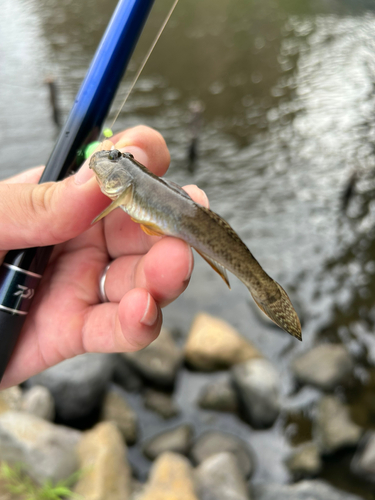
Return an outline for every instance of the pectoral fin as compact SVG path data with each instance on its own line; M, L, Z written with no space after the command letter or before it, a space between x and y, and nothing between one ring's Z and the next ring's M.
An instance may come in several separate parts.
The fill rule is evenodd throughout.
M153 224L148 224L140 223L140 226L143 231L148 235L155 236L163 236L164 234L161 229L157 226ZM135 222L139 222L133 219L131 220L134 220Z
M218 263L206 255L196 249L195 249L201 256L219 275L224 281L227 285L229 289L231 289L226 269Z
M119 195L117 199L116 199L104 210L93 220L91 224L94 224L106 216L115 209L119 207L120 205L124 205L128 204L131 199L133 190L132 185L129 185L124 191L124 192Z

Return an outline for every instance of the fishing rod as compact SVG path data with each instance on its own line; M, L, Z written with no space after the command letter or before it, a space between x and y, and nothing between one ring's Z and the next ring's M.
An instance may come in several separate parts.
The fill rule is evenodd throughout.
M53 182L61 180L77 169L82 160L85 146L98 138L113 99L152 6L154 0L120 0L114 12L75 100L67 120L61 131L39 182ZM54 247L49 246L8 251L0 268L0 382L8 363L31 305L35 293Z

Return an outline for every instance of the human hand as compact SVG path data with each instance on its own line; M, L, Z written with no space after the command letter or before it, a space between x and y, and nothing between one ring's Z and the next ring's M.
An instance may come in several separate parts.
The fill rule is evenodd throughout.
M68 358L88 352L128 352L143 348L158 336L162 322L161 308L176 299L188 285L193 266L192 251L186 243L176 238L148 236L121 209L116 211L90 228L91 221L112 201L102 194L87 161L77 174L57 183L37 184L44 167L29 170L0 183L0 264L7 251L11 249L50 245L56 245L37 291L14 352L0 385L0 389L20 383L31 376ZM116 135L112 139L116 148L128 151L157 175L163 175L168 167L170 158L165 142L159 133L147 127L139 126ZM105 289L109 302L99 303L99 279L108 263L111 263L106 279ZM194 185L184 188L196 202L208 206L208 201L205 193ZM106 149L110 149L112 142L106 141Z

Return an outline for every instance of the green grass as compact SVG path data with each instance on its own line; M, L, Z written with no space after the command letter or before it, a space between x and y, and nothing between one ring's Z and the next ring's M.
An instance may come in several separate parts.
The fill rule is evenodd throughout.
M14 495L18 495L23 500L53 500L70 499L75 500L82 499L82 497L72 492L71 487L76 482L80 475L80 471L74 474L64 481L60 481L55 484L50 480L46 480L42 486L36 485L32 479L25 473L21 464L11 466L6 462L0 463L0 478L8 492Z

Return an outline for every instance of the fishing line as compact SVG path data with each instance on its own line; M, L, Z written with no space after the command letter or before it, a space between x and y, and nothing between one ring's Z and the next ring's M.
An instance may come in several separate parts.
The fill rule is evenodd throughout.
M149 58L155 47L167 24L169 20L172 15L174 10L177 5L179 0L175 0L168 14L154 40L141 65L138 70L132 83L111 125L109 128L112 132L113 127L125 105L127 100L138 80Z

